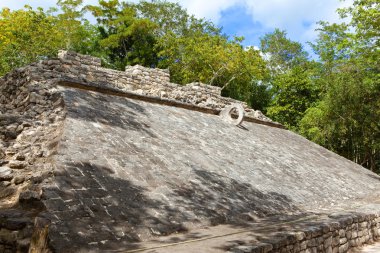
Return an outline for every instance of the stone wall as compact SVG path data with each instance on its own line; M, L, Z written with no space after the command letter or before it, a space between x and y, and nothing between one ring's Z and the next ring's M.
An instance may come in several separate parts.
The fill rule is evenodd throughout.
M49 81L38 81L32 80L28 77L28 73L23 69L19 69L7 75L0 80L0 148L0 164L2 172L0 175L0 181L9 188L13 184L18 185L31 178L19 178L29 172L28 175L35 177L34 171L30 171L37 163L41 163L41 166L46 166L48 157L52 155L54 148L58 141L59 137L57 130L61 127L65 114L63 108L63 102L60 94ZM7 191L7 194L3 192L0 197L4 197L14 191ZM41 167L37 170L41 173ZM11 174L8 169L12 169Z
M260 243L253 246L239 246L230 250L231 253L320 253L342 253L349 252L349 250L375 241L380 239L380 219L379 214L348 214L344 215L332 215L328 220L315 222L302 222L290 225L294 232L282 233L280 232L275 236L265 239Z
M76 52L60 50L58 53L58 58L63 60L65 63L79 65L81 64L89 66L99 67L101 66L101 62L100 58L94 57L87 55L83 55L75 53Z
M43 61L37 65L45 72L49 71L52 76L75 79L79 79L85 82L93 82L102 84L105 86L111 86L124 91L131 91L139 94L175 100L200 106L216 109L223 109L224 107L233 103L241 103L245 109L246 115L263 121L273 122L260 112L248 107L246 103L229 98L221 96L221 88L200 83L191 83L183 86L170 82L170 75L168 70L155 68L155 69L143 67L138 65L132 66L127 66L124 72L100 67L100 59L93 57L65 51L60 51L57 59Z
M65 113L63 109L63 102L60 94L48 80L37 81L30 77L29 68L22 68L12 72L0 79L0 252L27 252L34 229L34 216L44 208L41 201L42 186L51 178L53 171L53 164L51 158L59 139ZM36 79L41 79L38 75Z

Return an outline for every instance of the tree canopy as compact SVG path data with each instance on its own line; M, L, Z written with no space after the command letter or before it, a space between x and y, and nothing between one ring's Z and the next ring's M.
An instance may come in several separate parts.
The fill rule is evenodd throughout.
M321 98L316 105L309 108L300 123L300 132L312 140L356 162L369 168L374 171L379 172L380 168L380 74L379 56L380 3L376 1L354 1L353 6L339 10L342 18L348 18L350 22L338 24L320 23L319 36L315 44L312 44L314 50L320 57L319 75L316 81L320 86L322 91Z

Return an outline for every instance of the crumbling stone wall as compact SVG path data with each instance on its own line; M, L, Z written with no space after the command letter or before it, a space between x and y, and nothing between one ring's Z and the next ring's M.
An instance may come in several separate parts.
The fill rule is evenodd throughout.
M170 75L168 70L147 68L138 65L134 66L127 66L124 72L101 67L101 62L99 58L78 54L74 52L60 51L57 59L44 60L38 63L31 64L25 68L30 76L34 80L45 80L49 79L53 83L58 80L79 81L86 83L96 83L108 87L117 88L123 91L133 92L144 95L153 96L161 98L171 99L204 107L216 109L223 109L224 107L233 103L241 103L245 110L246 116L268 122L273 122L260 112L248 107L246 103L229 98L221 96L221 88L200 83L191 83L183 86L170 82Z
M3 173L0 174L0 180L3 186L12 187L12 185L19 185L37 175L41 176L41 166L46 166L48 159L54 151L54 146L58 143L59 137L58 130L61 126L65 115L63 108L63 101L60 94L56 91L53 85L47 80L37 80L31 79L27 69L19 69L7 75L0 79L0 138L0 154L1 158L0 162ZM5 197L11 195L14 191L2 192L1 197ZM31 170L39 164L38 172Z
M246 103L229 98L221 96L221 88L197 82L188 84L183 86L170 82L170 75L167 69L148 68L137 65L133 66L127 66L124 72L103 68L100 65L100 59L93 57L65 51L60 51L58 55L59 59L42 61L40 66L44 71L49 70L61 77L76 79L79 77L83 82L93 82L102 84L106 86L110 85L124 91L131 91L139 94L175 100L200 106L216 109L223 109L224 107L233 103L241 103L245 110L247 116L255 118L264 121L273 122L260 112L249 108Z
M0 79L0 209L5 209L0 212L0 252L24 252L28 250L33 231L35 214L43 209L41 198L43 183L51 177L53 170L53 164L51 158L59 139L65 113L63 109L63 101L60 94L56 92L53 85L47 80L42 80L42 76L31 77L33 75L28 68L21 68L10 73Z

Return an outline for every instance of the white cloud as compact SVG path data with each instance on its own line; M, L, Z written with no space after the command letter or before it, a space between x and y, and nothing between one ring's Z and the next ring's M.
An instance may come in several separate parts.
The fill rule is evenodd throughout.
M339 18L336 12L337 8L351 4L353 0L347 0L343 2L336 0L170 0L179 3L188 10L188 12L200 18L205 18L214 22L217 24L221 18L221 12L238 5L246 7L248 13L254 22L260 22L263 26L265 30L278 28L286 30L291 38L304 42L315 39L317 33L314 31L316 27L315 23L320 20L332 22L337 22ZM52 7L56 5L56 0L21 0L17 1L13 0L1 0L0 7L8 7L12 9L17 9L21 8L26 4L30 5L33 7L41 6L45 8ZM98 0L84 0L85 4L96 4Z
M185 8L189 11L188 12L194 15L198 18L205 18L212 21L216 23L220 20L222 11L234 6L240 4L244 3L244 0L181 0L172 2L177 2L181 4Z
M245 0L246 3L254 20L259 22L269 28L278 28L286 30L293 37L297 37L301 40L311 40L315 38L316 34L314 31L316 27L315 23L321 20L332 22L339 22L339 17L335 10L347 5L353 1L351 0L344 2L337 0L268 0L264 1L252 0Z
M178 2L187 9L191 13L198 17L204 17L216 23L220 20L222 11L237 5L243 5L247 8L247 12L252 18L253 22L260 22L264 27L269 29L278 28L286 30L291 37L296 37L301 41L314 40L317 32L313 31L317 28L316 22L320 21L339 22L339 17L335 9L350 5L353 0L347 0L343 2L338 0L205 0L179 0Z

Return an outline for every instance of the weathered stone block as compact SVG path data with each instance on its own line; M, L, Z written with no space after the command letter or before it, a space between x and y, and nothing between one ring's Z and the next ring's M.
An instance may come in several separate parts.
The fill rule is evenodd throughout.
M0 169L0 181L8 181L12 180L13 176L14 176L12 171L9 167L5 166L1 166Z
M18 200L21 206L28 208L42 208L43 206L42 202L40 200L40 193L39 193L35 191L28 190L21 192L19 196L19 200Z
M300 243L300 246L301 250L305 250L307 248L309 241L307 240L303 241Z
M340 245L340 237L339 236L335 236L334 238L333 236L332 244L333 246L337 246Z
M9 160L8 166L13 169L23 169L27 167L28 165L29 164L25 161L11 160L10 162Z
M308 247L314 247L318 246L318 243L316 239L314 238L313 238L309 240L307 246Z
M325 239L324 243L324 247L325 249L331 247L332 245L332 236L328 237L327 239Z
M349 248L349 244L347 243L344 244L339 247L339 253L346 253Z

